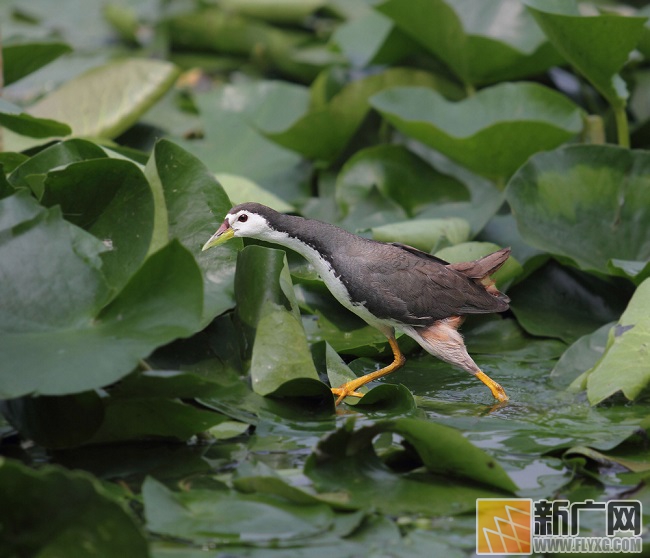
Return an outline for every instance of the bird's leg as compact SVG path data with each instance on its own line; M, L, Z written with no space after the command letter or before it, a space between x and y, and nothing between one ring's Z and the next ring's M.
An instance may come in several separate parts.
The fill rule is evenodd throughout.
M458 366L472 374L489 388L494 398L501 402L505 402L509 399L501 385L494 381L482 371L468 354L461 335L457 330L462 321L461 317L456 316L437 321L425 329L409 332L418 343L430 353L451 364Z
M337 406L346 396L362 397L363 394L355 390L378 378L382 377L402 367L406 359L399 348L393 333L387 337L393 353L394 359L392 363L381 369L347 382L337 388L331 388L332 393L338 397L335 403Z

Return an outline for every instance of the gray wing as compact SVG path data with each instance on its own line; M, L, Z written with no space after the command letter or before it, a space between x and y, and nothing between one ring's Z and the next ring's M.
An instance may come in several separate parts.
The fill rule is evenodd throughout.
M498 312L508 308L505 304L471 279L450 267L442 260L409 247L367 241L364 246L350 247L338 267L341 271L341 278L353 299L359 301L365 301L366 308L377 317L415 326L428 324L436 320L457 315Z

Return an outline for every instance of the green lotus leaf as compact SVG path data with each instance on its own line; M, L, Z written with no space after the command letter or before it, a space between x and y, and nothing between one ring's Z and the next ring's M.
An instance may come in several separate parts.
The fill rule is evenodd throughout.
M481 90L475 95L459 102L449 102L433 90L420 87L397 87L385 90L373 96L369 102L389 122L406 135L420 141L480 175L502 181L511 175L534 153L555 148L580 132L582 128L582 111L562 94L538 84L521 82L500 84Z

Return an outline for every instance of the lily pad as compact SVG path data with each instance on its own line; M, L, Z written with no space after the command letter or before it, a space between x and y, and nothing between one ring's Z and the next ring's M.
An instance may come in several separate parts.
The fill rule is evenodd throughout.
M46 465L36 471L16 461L0 457L0 484L3 488L3 505L0 510L0 521L3 525L3 550L10 555L54 556L73 555L88 558L99 554L108 558L118 558L125 555L141 558L149 556L147 541L135 521L97 479L86 473L69 471L58 466ZM63 501L71 505L62 506Z
M218 5L225 9L231 11L272 22L288 24L300 24L311 14L322 7L327 3L326 0L283 0L275 2L270 2L263 0L225 0Z
M103 158L72 163L64 168L52 170L46 175L42 185L43 190L39 194L41 204L47 207L59 206L66 219L90 232L105 244L108 250L102 254L102 271L111 287L120 290L140 266L150 250L154 223L154 202L151 189L141 169L131 161ZM40 181L32 180L30 184L38 190Z
M646 266L650 256L650 156L644 151L633 151L613 146L570 146L552 152L537 154L512 177L507 190L507 199L514 213L520 233L528 243L568 261L581 269L609 275L628 276L637 284L644 279ZM635 261L639 267L631 266Z
M430 515L446 515L462 513L474 509L476 497L489 497L517 488L497 463L465 439L457 430L421 420L401 418L394 421L383 421L354 431L349 423L321 441L317 449L306 462L305 471L320 492L339 492L348 504L360 507L375 506L383 512L392 514L423 513ZM412 445L429 473L411 474L398 474L381 461L373 449L372 439L382 432L394 432L402 436ZM475 484L468 487L467 481L485 483L482 487Z
M620 290L604 280L563 267L554 262L551 262L509 291L511 302L510 306L520 324L525 330L534 335L558 338L570 343L591 332L606 323L616 320L624 309L627 301L627 293L625 289Z
M299 541L303 544L326 533L335 526L335 515L329 506L319 503L308 505L261 494L242 494L234 491L198 489L184 492L173 492L149 476L143 486L143 495L147 528L156 533L194 540L228 543L244 542L249 545L267 545L271 543L282 546L294 544Z
M602 356L606 348L609 332L614 324L608 323L589 334L584 335L577 340L564 352L551 372L551 377L556 385L567 387L578 378L586 372L593 368L594 366Z
M610 329L604 355L587 374L587 393L590 403L597 404L619 391L629 400L634 400L645 390L650 382L650 361L648 357L648 344L650 340L650 279L646 279L637 289L617 324Z
M449 102L433 90L420 87L395 87L374 95L369 102L385 119L405 134L426 144L473 171L494 180L504 180L512 174L534 153L555 148L580 132L582 128L582 114L580 109L560 93L537 84L521 82L500 84L481 90L475 95L457 103Z
M524 0L525 4L550 41L563 57L587 78L613 106L624 106L628 95L625 83L618 73L641 38L646 17L622 16L618 14L605 12L594 16L580 16L575 2L555 2L549 3L542 0ZM603 41L601 37L608 37L608 41Z
M282 82L261 81L257 82L226 85L212 92L196 95L195 101L203 122L204 139L175 141L200 158L213 173L226 173L245 177L276 193L291 192L283 199L291 199L295 193L290 186L295 177L300 175L299 166L302 160L297 154L274 143L260 134L260 126L265 124L288 125L306 111L310 98L305 87Z
M101 147L89 141L80 139L71 139L57 143L46 148L19 164L9 176L9 182L15 188L34 188L35 182L39 183L38 195L42 195L42 184L47 173L58 167L63 167L72 163L92 159L104 158L108 155Z
M379 4L377 9L392 19L402 31L413 38L439 59L464 83L468 85L519 78L540 73L558 62L558 56L548 43L546 38L522 5L517 0L488 0L478 3L468 0L415 0L405 4L397 0L389 0Z
M135 122L171 87L179 73L174 65L164 61L145 59L124 59L101 66L67 82L61 87L45 97L30 108L30 112L35 116L56 118L70 125L73 135L109 138L114 138L127 129Z
M50 42L31 42L8 44L2 45L3 70L4 86L7 86L34 72L62 55L72 51L71 47L65 43L52 41Z
M301 322L294 314L282 307L268 302L262 308L258 323L252 352L251 375L253 390L260 395L270 395L276 392L287 382L298 379L309 379L318 381L318 377Z
M263 188L253 181L245 177L226 173L217 173L216 178L219 182L228 196L233 205L237 205L246 202L257 202L272 208L279 212L290 212L295 210L295 208L271 192Z
M0 266L2 278L0 290L3 311L0 315L0 343L4 357L0 366L0 398L10 398L33 392L55 395L80 392L108 384L128 374L138 362L156 347L180 336L189 335L198 329L202 297L199 272L191 255L175 241L149 258L107 307L110 291L102 275L99 255L105 248L103 243L63 219L57 208L38 213L34 219L16 225L0 245ZM22 205L30 205L29 199L23 199Z
M436 88L436 80L433 75L422 71L403 68L393 68L380 73L351 82L329 100L325 105L307 112L288 126L258 124L268 138L309 158L331 162L341 153L359 127L371 108L368 101L375 93L394 86L425 86L431 88Z
M159 187L165 199L158 202L157 212L167 212L163 219L169 224L161 230L165 237L160 240L163 245L170 238L177 238L194 257L200 268L203 278L203 311L202 324L207 325L215 317L234 306L234 290L233 285L235 270L236 250L241 247L241 241L233 239L228 245L208 252L202 252L201 247L216 230L232 205L220 184L199 160L179 146L167 140L162 140L156 144L147 169L154 193Z
M368 196L372 188L376 188L385 196L392 199L401 206L412 216L428 206L469 199L469 192L464 184L452 177L437 171L422 159L402 146L396 145L381 145L360 150L347 160L337 177L336 186L336 200L343 213L347 214L361 200Z
M364 67L375 64L393 64L420 49L419 45L405 33L397 28L390 19L374 10L368 10L366 14L343 23L337 27L331 39L340 49L353 66Z
M71 133L71 128L65 123L49 118L39 118L25 112L21 108L10 103L4 99L0 99L0 125L9 130L21 135L36 138L44 138L60 136L64 136Z
M47 95L29 108L29 112L33 117L55 119L65 123L70 127L72 135L113 139L127 129L139 119L173 84L178 72L175 66L165 61L141 59L125 59L100 66L66 82L58 89ZM36 144L21 142L10 135L5 140L6 148L18 151ZM51 135L58 136L67 134L56 133Z

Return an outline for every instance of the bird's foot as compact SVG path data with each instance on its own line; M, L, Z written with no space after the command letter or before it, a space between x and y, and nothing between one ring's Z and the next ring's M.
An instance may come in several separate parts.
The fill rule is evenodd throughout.
M348 385L355 381L351 381L344 384L337 388L331 388L331 392L335 395L338 396L335 405L337 406L341 403L344 398L349 396L362 398L364 394L355 390L356 386Z
M509 399L502 386L490 378L484 373L481 371L475 372L475 376L487 386L490 390L495 399L496 399L501 403L507 402Z

